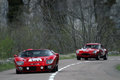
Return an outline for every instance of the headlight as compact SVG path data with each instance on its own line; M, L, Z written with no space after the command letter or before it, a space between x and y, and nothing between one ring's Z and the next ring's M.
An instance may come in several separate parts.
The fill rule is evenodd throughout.
M17 63L16 61L17 65L23 65L25 63L22 61L17 61Z
M98 52L96 50L92 52L95 54Z
M46 64L50 64L53 63L53 59L49 59L51 60L46 60Z
M79 50L77 50L76 52L78 55L79 51Z

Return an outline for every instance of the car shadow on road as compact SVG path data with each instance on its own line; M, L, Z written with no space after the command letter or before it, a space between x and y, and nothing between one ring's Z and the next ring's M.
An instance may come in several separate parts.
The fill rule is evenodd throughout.
M25 72L20 74L16 74L15 70L11 71L13 72L5 72L5 75L18 75L31 74L50 74L55 72L45 71L47 72Z
M91 58L85 59L83 58L79 61L105 61L107 60L103 60L101 57L100 60L96 60L95 58Z

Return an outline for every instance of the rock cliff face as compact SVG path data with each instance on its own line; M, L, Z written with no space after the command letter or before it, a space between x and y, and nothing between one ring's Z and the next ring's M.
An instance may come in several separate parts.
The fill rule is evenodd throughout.
M22 19L23 18L25 24L30 24L30 21L34 19L34 17L37 17L39 20L41 17L41 20L43 16L43 12L41 6L43 6L45 1L48 2L46 1L51 2L48 0L22 0L24 5L23 15ZM7 15L9 12L9 4L8 0L0 0L0 27L7 26L8 19ZM60 5L64 3L64 5L67 4L67 6L74 5L74 9L77 5L75 5L73 4L74 0L67 0L65 4L64 0L60 0L60 1L57 2L59 3L53 3L57 5L55 5L57 10L59 9L61 12L65 12L60 10L64 10L62 8L63 5ZM116 4L113 5L111 9L111 14L114 14L120 11L120 0L116 0ZM120 17L120 15L114 15L114 19L117 20L117 23L120 23L120 21L118 20ZM54 0L50 0L52 1ZM112 15L111 17L113 17Z
M41 12L41 8L39 4L40 1L38 0L22 0L24 4L23 9L23 15L21 16L24 16L20 19L23 19L24 24L29 24L31 20L33 20L35 14L36 17L37 15L37 17L42 15ZM10 0L9 1L7 0L0 0L0 27L2 27L7 26L8 18L8 13L10 12L9 9L10 8L9 3ZM17 14L12 14L12 16L15 15Z
M25 24L30 24L31 22L34 18L35 17L39 18L43 15L42 14L40 3L40 0L23 0L24 5L24 9L23 12L24 10L23 15L27 18L23 19L25 20ZM41 0L41 1L42 1L43 0Z
M8 1L6 0L0 0L0 27L8 26L7 25L7 19L8 7Z
M111 18L115 20L117 28L118 26L119 28L120 22L120 0L116 0L116 4L114 4L111 8L111 14L112 14Z

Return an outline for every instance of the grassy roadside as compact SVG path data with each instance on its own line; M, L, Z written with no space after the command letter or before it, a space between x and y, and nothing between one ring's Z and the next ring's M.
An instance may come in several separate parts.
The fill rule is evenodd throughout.
M107 56L120 56L120 54L116 55L114 54L110 54Z
M15 66L14 63L9 63L11 62L8 63L0 64L0 72L6 70L12 69L16 67Z
M60 55L60 59L59 57L60 60L67 59L71 59L76 58L76 54L74 53L70 54L64 55Z
M116 68L119 72L120 71L120 64L116 66Z

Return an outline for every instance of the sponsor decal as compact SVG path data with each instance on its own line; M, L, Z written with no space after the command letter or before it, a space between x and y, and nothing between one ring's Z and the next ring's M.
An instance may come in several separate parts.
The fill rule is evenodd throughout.
M33 59L29 59L28 62L33 62L38 61L42 61L42 59L40 58L31 58Z
M86 50L87 49L83 49L84 53Z
M85 49L81 49L81 51L85 52L89 52L89 50Z

